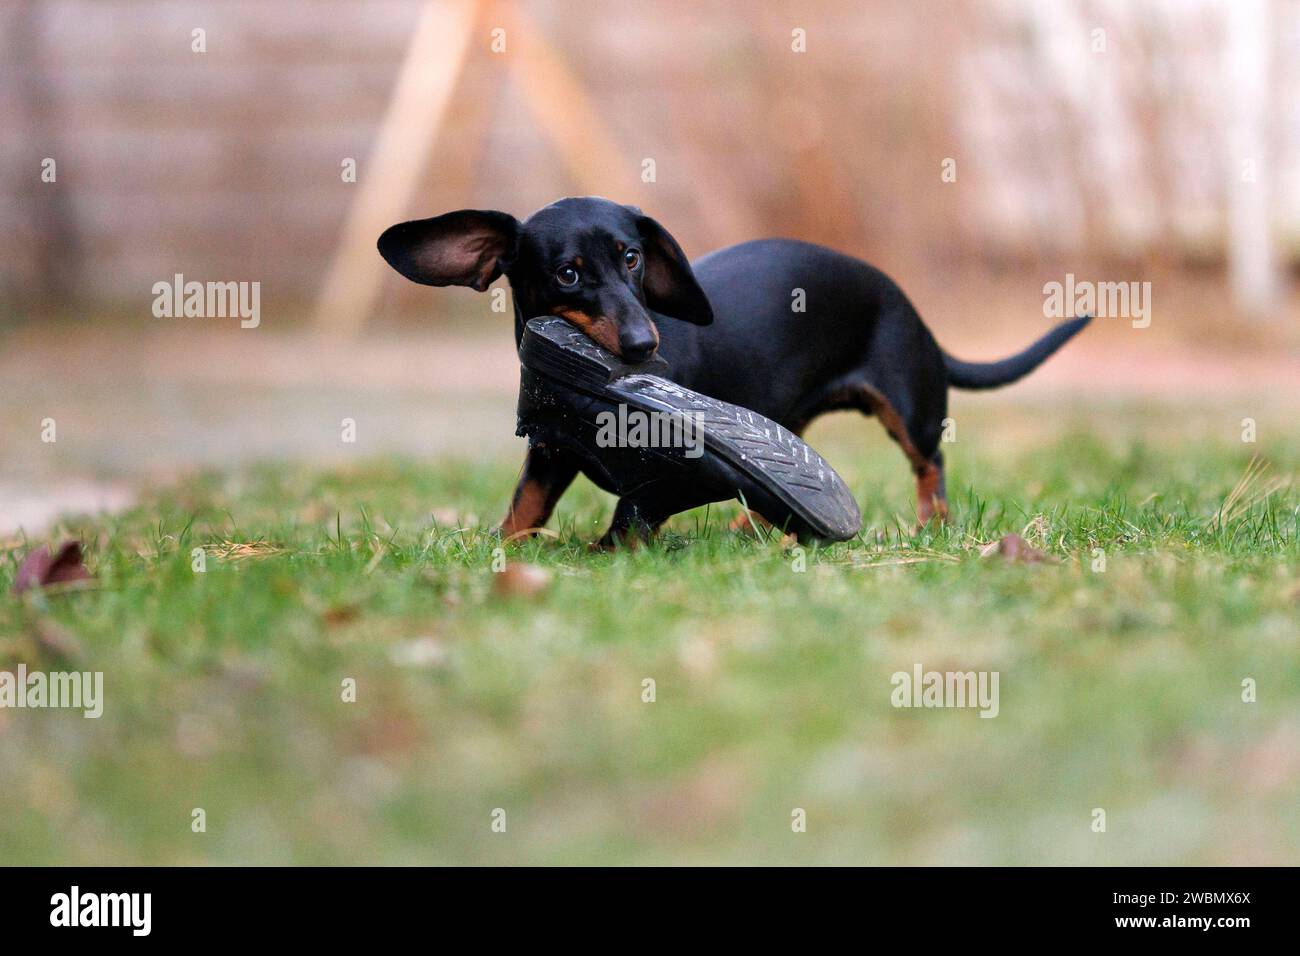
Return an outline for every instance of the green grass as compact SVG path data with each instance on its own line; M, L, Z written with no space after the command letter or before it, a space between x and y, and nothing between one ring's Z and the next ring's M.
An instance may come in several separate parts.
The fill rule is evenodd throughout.
M552 583L536 598L498 595L489 533L514 480L515 462L365 463L326 473L286 464L198 477L152 493L128 514L66 523L87 545L95 588L0 604L0 660L64 669L49 636L70 636L81 648L75 667L105 672L106 713L98 722L67 711L0 711L0 861L7 863L724 863L1300 863L1300 548L1293 476L1300 458L1300 431L1273 428L1253 446L1236 442L1232 415L1130 406L1050 416L988 411L963 417L958 443L948 450L954 522L938 531L911 532L910 481L899 453L859 421L837 417L811 435L863 502L865 529L859 541L797 553L780 541L730 533L730 503L676 517L658 543L629 553L589 553L613 502L584 483L565 496L552 537L510 545L507 559L549 568ZM892 708L890 676L919 662L927 669L999 671L1001 714ZM1017 531L1058 560L1032 566L979 557L979 545ZM0 553L0 586L7 592L25 542ZM1268 467L1224 508L1257 453ZM794 807L807 810L807 833L790 831ZM190 832L194 807L206 810L207 833ZM1242 679L1258 682L1258 702L1242 702ZM358 701L342 702L341 681L356 679ZM191 571L192 548L205 548L206 572ZM507 832L491 832L493 809L506 810ZM1106 833L1091 831L1095 807L1107 811ZM642 703L643 679L656 681L656 701ZM1093 571L1094 549L1105 551L1105 573Z

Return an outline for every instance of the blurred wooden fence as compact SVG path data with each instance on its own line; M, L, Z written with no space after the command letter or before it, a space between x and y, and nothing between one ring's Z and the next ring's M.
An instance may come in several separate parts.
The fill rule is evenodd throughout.
M889 264L911 256L939 265L1076 255L1216 263L1225 257L1231 178L1241 158L1224 146L1234 109L1224 90L1223 19L1233 7L1198 4L1182 14L1165 4L832 2L818 4L717 2L572 3L527 1L528 29L507 31L504 50L493 51L493 29L510 11L489 3L479 18L445 124L404 214L415 217L473 204L524 214L585 184L539 127L535 101L557 90L521 87L511 59L535 55L534 30L545 37L585 89L591 103L555 103L582 131L588 110L627 162L609 192L662 218L692 253L765 233L795 235L836 245ZM0 9L0 189L0 307L39 309L61 301L142 306L154 282L172 277L262 281L264 300L308 305L319 290L359 184L344 180L341 164L353 158L361 182L419 12L418 0L11 0ZM1268 3L1270 52L1261 177L1269 191L1269 233L1285 260L1293 258L1300 215L1297 0ZM395 281L384 288L390 304L403 305L413 292ZM794 29L806 30L807 53L792 50ZM946 158L956 160L956 183L941 180ZM56 161L57 181L41 181L46 158ZM1106 31L1107 50L1092 48L1097 23ZM202 30L207 52L194 52L194 30Z

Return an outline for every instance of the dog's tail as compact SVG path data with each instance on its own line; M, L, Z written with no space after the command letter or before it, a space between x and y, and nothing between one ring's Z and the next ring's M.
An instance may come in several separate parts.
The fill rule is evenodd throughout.
M945 353L943 357L949 383L958 388L977 390L999 387L1018 380L1033 370L1088 324L1093 316L1082 316L1058 325L1023 351L1005 359L987 363L966 362L955 358Z

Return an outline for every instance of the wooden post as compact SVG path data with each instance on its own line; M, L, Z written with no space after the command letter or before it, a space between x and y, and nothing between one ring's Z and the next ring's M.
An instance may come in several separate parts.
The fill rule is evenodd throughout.
M1225 100L1230 111L1227 158L1228 252L1229 283L1235 305L1250 318L1268 317L1276 303L1277 293L1276 256L1273 244L1269 190L1272 174L1266 134L1270 118L1269 50L1274 38L1270 32L1268 0L1239 0L1226 9L1229 89Z
M341 336L354 336L373 310L386 266L376 250L375 243L382 230L401 220L437 138L468 52L480 0L426 0L370 157L358 169L358 191L349 210L336 253L326 275L316 313L317 327Z
M493 15L506 23L509 48L509 59L519 91L537 124L575 181L585 190L612 198L626 193L629 182L640 182L633 173L640 172L627 163L608 128L600 119L601 110L588 94L561 54L547 39L542 29L527 17L519 5L501 3L494 8Z

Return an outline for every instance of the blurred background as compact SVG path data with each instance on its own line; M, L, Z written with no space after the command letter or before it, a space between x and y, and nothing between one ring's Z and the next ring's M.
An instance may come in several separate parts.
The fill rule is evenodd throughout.
M387 224L462 207L500 208L521 217L562 195L598 194L639 205L666 225L692 256L748 238L783 234L830 245L870 260L900 281L944 346L968 359L1000 357L1042 332L1044 283L1078 280L1152 283L1150 328L1107 319L1013 393L1022 401L1047 395L1295 398L1300 193L1300 2L1289 0L732 3L718 2L584 3L447 0L11 0L0 11L0 184L1 483L8 527L36 527L58 501L125 493L113 483L256 457L336 457L339 419L356 417L361 449L429 455L513 449L511 406L517 379L507 316L491 311L491 297L411 285L386 269L373 242ZM242 330L233 318L155 318L153 285L179 274L189 281L260 282L260 327ZM59 424L58 444L36 444L44 418Z

